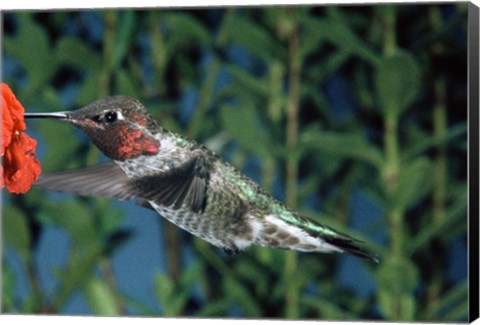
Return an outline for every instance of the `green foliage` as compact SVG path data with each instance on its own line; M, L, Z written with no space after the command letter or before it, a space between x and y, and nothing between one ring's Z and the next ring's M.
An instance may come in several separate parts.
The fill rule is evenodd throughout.
M417 205L431 190L431 179L428 174L432 167L430 162L426 157L421 157L411 162L401 170L398 181L392 200L393 202L392 209L397 209L403 212L407 210L408 208Z
M119 316L116 305L115 304L116 300L114 296L115 294L109 286L104 282L98 278L94 277L91 277L84 290L88 301L90 302L92 309L95 315L110 316Z
M304 145L303 150L313 149L328 155L335 156L345 159L352 159L364 162L378 168L384 163L381 152L374 146L366 141L361 134L352 134L324 131L308 130L301 135L301 143Z
M23 211L11 206L7 206L4 210L5 217L3 219L3 238L5 238L5 243L9 245L16 250L25 263L27 261L31 258L31 253L30 248L31 240L28 227L27 220Z
M59 64L65 64L75 66L82 69L87 70L99 70L102 64L101 59L95 51L79 39L74 37L67 37L60 39L57 45L57 55Z
M380 62L376 70L376 77L375 79L377 92L381 109L384 111L384 114L392 114L398 117L403 111L409 107L416 98L420 88L421 74L417 63L411 53L400 51L393 55L384 57Z
M400 321L410 321L415 319L416 309L415 299L412 293L418 282L418 271L415 265L408 259L401 257L389 256L384 259L378 271L378 276L379 290L378 294L379 304L388 319L396 319Z
M28 71L30 78L29 87L24 91L28 94L31 95L49 81L55 70L51 67L55 65L55 57L52 52L45 30L33 21L31 15L27 13L18 14L19 24L19 28L16 35L15 40L7 37L4 40L5 51L7 51L21 63L25 71ZM32 55L32 49L34 49L36 55Z
M253 153L264 156L272 155L276 156L279 149L275 148L275 145L268 135L261 126L261 122L256 119L258 115L253 105L245 105L240 109L237 107L230 107L226 105L221 108L220 115L221 119L226 131L242 145L246 149ZM239 124L244 127L239 128Z
M138 97L162 126L207 144L237 167L254 176L266 191L284 194L287 202L301 212L362 240L381 257L379 266L363 261L353 281L372 283L363 294L339 279L343 257L288 252L256 247L231 258L197 238L187 243L165 223L163 237L169 238L164 271L152 273L150 289L158 304L153 308L118 283L111 261L135 235L122 225L126 213L111 200L79 198L62 200L36 188L24 196L5 195L3 211L3 311L7 313L64 313L73 294L80 294L94 315L124 315L221 317L322 319L343 320L377 319L389 321L465 321L468 313L468 287L465 279L454 281L448 277L449 247L453 242L465 242L467 233L466 124L465 100L467 93L465 69L457 69L458 61L466 59L466 30L466 5L430 5L417 6L329 7L284 7L183 10L56 12L10 12L4 14L3 54L15 67L4 77L28 111L58 111L80 106L109 95L122 94ZM28 121L28 131L38 136L42 166L44 172L97 164L101 154L69 125ZM58 282L47 293L37 264L39 241L52 228L68 236L67 255L46 271ZM361 191L381 215L373 222L350 230L354 194ZM6 252L20 257L29 291L22 295L17 290L23 278L14 272L15 266ZM190 92L194 103L184 110L176 108ZM192 260L186 261L178 252L191 251ZM90 31L92 21L101 24L96 34ZM258 163L251 172L248 163L253 156ZM367 219L375 211L361 211ZM286 184L279 192L275 185Z
M253 20L244 16L236 15L233 19L229 20L229 24L225 27L228 31L229 39L232 42L237 43L247 49L249 52L258 57L266 60L277 59L282 59L281 55L284 50L275 38L273 38L263 26L259 25ZM262 47L258 45L262 43Z
M165 316L177 316L182 314L185 308L194 286L197 280L197 277L201 269L199 264L194 264L181 273L180 279L176 281L170 276L166 274L157 274L155 278L155 291L162 308Z

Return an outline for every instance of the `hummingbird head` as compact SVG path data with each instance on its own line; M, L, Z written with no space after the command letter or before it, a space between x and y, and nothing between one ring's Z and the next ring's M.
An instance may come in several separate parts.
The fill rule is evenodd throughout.
M98 100L84 107L74 111L51 113L25 113L25 118L52 118L59 119L72 124L81 129L94 144L108 157L115 160L127 160L142 155L156 155L159 151L160 142L154 136L157 129L157 124L149 114L143 105L136 99L126 96L114 96Z

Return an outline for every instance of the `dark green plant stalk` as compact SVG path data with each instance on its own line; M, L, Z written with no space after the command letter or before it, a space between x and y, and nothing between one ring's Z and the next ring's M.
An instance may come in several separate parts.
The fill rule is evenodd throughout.
M390 236L391 254L398 256L402 256L403 246L403 213L397 208L393 206L392 202L398 181L400 170L399 160L398 127L398 116L395 114L391 114L392 110L386 112L384 123L385 123L384 137L385 155L386 158L384 176L384 185L388 200L391 204L388 215L390 226Z
M396 26L396 5L386 5L384 8L384 32L383 47L384 55L388 56L393 55L396 50L397 45L396 44L396 34L395 30Z
M115 40L115 36L118 23L118 13L113 11L106 11L104 17L105 29L104 36L104 40L102 52L103 58L103 68L100 74L100 79L98 93L99 99L110 95L110 86L113 70L112 61L113 63ZM105 257L101 257L98 261L103 279L112 292L118 293L117 292L115 277L109 258ZM115 305L118 313L126 314L126 309L119 295L115 293ZM95 206L94 210L97 211L99 219L103 217L101 212L102 208L98 201L95 201ZM90 151L90 156L94 155L97 161L99 155L96 150L92 153L93 147Z
M42 290L40 286L37 274L37 270L33 263L34 259L31 258L25 261L26 265L25 264L27 275L31 285L31 291L33 302L35 308L33 312L44 313L50 313L55 311L49 310L48 306L45 305L44 300L42 294Z
M432 205L432 221L433 225L438 225L442 223L445 218L447 173L447 161L445 143L440 143L437 147L437 156L433 164L432 176L433 180ZM443 137L446 132L446 110L444 101L437 96L442 97L446 89L444 80L436 80L435 85L435 96L442 102L437 102L433 111L434 133L434 137ZM433 278L428 287L427 294L427 305L436 304L441 295L443 284L442 260L439 256L432 261L433 273L432 271ZM443 250L444 244L442 238L438 237L433 240L432 244L437 245L437 249ZM440 96L439 91L443 91Z
M151 59L153 67L154 81L153 85L154 85L153 93L159 92L160 96L164 95L166 88L166 84L164 81L165 67L166 67L168 58L167 57L166 45L164 41L164 36L161 30L160 25L161 15L159 11L150 11L148 14L150 26L149 30L150 34L151 44L152 49L151 52Z
M445 214L447 190L447 166L446 143L440 141L436 148L436 158L433 163L433 168L432 217L432 223L435 225L441 224L445 218ZM447 92L445 80L438 76L434 83L433 88L435 103L433 110L433 128L434 138L439 140L445 137L447 130L447 119L445 95ZM441 259L437 258L433 261L433 278L428 287L427 294L427 304L428 306L437 304L441 294L443 283ZM443 23L440 11L437 6L432 6L429 11L431 24L434 29L442 28ZM432 46L432 51L436 54L442 54L443 48L441 44L435 42ZM437 238L433 243L443 248L444 244L441 238Z
M114 298L115 296L115 302L114 300L116 310L119 315L127 315L127 310L120 296L117 291L117 286L114 272L109 258L103 257L99 262L102 275L108 287L115 293Z
M286 204L292 208L296 208L297 200L298 157L297 153L298 137L299 90L300 86L300 73L301 65L299 51L299 37L297 24L297 20L292 17L292 29L289 36L289 68L288 75L289 84L287 104L286 144ZM284 278L286 282L286 318L293 319L299 317L299 288L298 281L294 281L298 266L298 262L297 253L293 251L287 251L285 254L285 261ZM292 8L291 16L296 18L296 11Z
M165 243L167 262L167 268L170 279L174 282L177 283L179 279L181 270L181 258L179 230L176 226L166 220L159 219L159 226L163 224L163 234L165 239Z
M216 79L218 74L220 70L220 63L217 58L213 58L213 62L211 63L207 72L206 80L203 84L200 90L199 95L199 101L196 109L190 124L187 131L187 135L191 138L196 138L199 134L203 125L204 117L213 96L213 91Z
M192 119L186 133L189 137L194 139L199 135L204 119L205 114L212 98L216 79L221 67L220 61L218 58L214 57L212 62L207 72L206 79L199 92L199 101ZM222 27L214 43L214 48L222 48L225 44L228 38L225 27L227 24L228 20L232 15L234 9L230 8L225 13L223 18Z
M98 97L101 98L107 97L110 93L110 86L111 78L113 67L112 65L113 61L115 41L115 32L117 28L118 13L111 11L106 11L104 14L104 22L105 28L104 32L103 47L102 51L103 53L102 67L103 67L99 77L100 78L99 82Z
M404 220L404 210L395 205L395 196L401 171L399 140L398 135L398 126L400 115L400 110L394 103L389 107L384 108L384 140L385 162L383 173L383 179L385 192L388 204L387 216L389 224L390 238L390 258L393 260L403 260L405 229ZM385 27L383 42L384 56L392 56L396 51L396 6L390 5L385 7L384 25ZM392 299L388 302L392 305L388 308L392 311L391 320L405 320L409 317L407 313L408 307L403 305L406 301L399 296L398 299Z

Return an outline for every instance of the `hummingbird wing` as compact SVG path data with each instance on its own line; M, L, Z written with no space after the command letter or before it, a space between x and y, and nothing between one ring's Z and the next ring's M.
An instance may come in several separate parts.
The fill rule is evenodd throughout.
M49 191L71 193L84 196L100 196L113 198L117 198L121 200L126 200L131 199L137 195L137 191L135 185L127 176L120 167L113 163L108 163L100 165L78 169L52 173L47 173L41 174L39 178L35 184Z
M135 179L134 181L138 189L141 189L141 197L161 205L168 206L173 206L174 209L179 209L185 202L192 212L202 212L206 205L207 191L209 175L208 166L205 158L201 156L197 156L179 166L160 173Z

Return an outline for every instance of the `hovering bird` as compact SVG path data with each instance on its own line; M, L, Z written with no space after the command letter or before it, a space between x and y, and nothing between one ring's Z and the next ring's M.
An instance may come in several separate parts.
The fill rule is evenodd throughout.
M203 145L159 126L139 101L127 96L114 96L98 100L78 110L52 113L25 113L25 118L45 118L56 119L72 124L82 130L86 135L111 162L81 169L42 174L37 182L40 187L51 191L72 193L84 196L103 196L122 200L137 199L142 206L153 209L172 223L233 255L253 244L308 252L345 252L377 262L376 258L361 246L359 241L312 220L290 209L266 193L255 183Z

